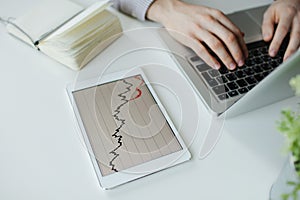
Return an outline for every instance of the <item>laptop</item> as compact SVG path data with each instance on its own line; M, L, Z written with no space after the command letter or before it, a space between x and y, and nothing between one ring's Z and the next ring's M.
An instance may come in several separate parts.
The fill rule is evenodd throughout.
M172 56L185 76L210 112L217 116L233 117L246 112L271 104L289 97L293 96L294 94L289 85L289 80L297 74L300 74L300 51L298 51L286 61L283 63L283 56L288 43L288 38L286 38L281 47L277 56L273 58L268 55L268 46L270 45L262 40L261 27L263 15L268 5L236 12L227 15L245 34L244 38L248 48L249 56L243 67L238 67L232 71L223 66L218 70L213 69L205 63L190 49L176 41L165 31L160 32L162 39L173 54Z

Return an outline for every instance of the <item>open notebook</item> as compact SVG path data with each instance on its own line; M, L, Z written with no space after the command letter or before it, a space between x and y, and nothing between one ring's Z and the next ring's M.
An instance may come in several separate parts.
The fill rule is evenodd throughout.
M109 1L100 1L87 8L68 0L44 0L38 5L17 19L10 20L7 26L8 32L30 45L38 49L45 54L63 64L75 70L79 70L89 62L93 58L106 47L121 35L122 29L119 19L113 14L105 9L110 5Z

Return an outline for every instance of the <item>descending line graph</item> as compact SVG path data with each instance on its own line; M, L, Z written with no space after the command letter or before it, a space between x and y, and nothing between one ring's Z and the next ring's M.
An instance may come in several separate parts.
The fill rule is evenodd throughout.
M76 91L73 94L88 140L100 170L103 176L109 175L126 170L150 161L181 150L182 148L174 133L163 115L142 76L136 75Z

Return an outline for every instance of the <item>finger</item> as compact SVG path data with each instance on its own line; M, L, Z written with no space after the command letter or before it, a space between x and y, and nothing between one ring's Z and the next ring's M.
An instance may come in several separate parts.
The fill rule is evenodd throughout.
M300 45L300 17L296 18L294 18L292 25L290 36L290 38L288 46L284 55L283 61L284 60L285 60L298 50L298 49Z
M233 58L234 58L235 62L236 63L240 66L242 66L246 57L245 53L243 52L243 48L246 49L246 47L243 47L241 46L239 41L243 39L242 38L237 36L237 35L222 25L223 24L215 23L211 30L212 32L213 33L222 40L228 49Z
M291 24L293 20L291 15L287 16L285 15L281 17L279 23L277 27L273 38L270 45L269 50L269 55L273 57L276 56L277 53L283 40L287 34L290 28Z
M213 10L212 14L215 18L216 19L226 27L236 34L236 35L240 35L242 36L243 34L240 30L233 22L229 20L227 16L225 14L218 10L214 11Z
M269 10L267 10L264 15L263 19L262 28L262 33L264 41L268 42L271 41L272 38L274 33L274 26L276 22L275 21L275 17L273 13Z
M212 43L211 46L213 51L216 52L219 57L229 69L233 69L236 67L236 63L240 66L244 65L244 60L245 58L239 43L238 40L237 36L232 32L217 21L212 21L208 27L207 28L208 30L222 40L223 44L220 45L218 41L209 41ZM229 51L231 55L232 56L227 56L229 55L226 50L225 48L220 48L220 46L225 44ZM232 59L233 57L234 61Z
M232 57L226 49L222 41L211 33L207 31L201 30L200 30L195 33L197 38L201 39L201 41L205 42L208 46L218 57L227 68L231 70L235 69L236 65L236 64Z
M171 35L178 41L188 47L192 49L204 62L210 66L215 69L219 69L221 66L221 65L217 60L217 59L212 56L208 51L204 45L200 42L201 40L201 38L196 36L193 34L187 34L173 30L169 29L167 29L170 35ZM202 30L200 30L197 26L196 30L193 30L192 33L195 33Z
M189 38L186 44L189 47L207 64L211 67L215 69L219 69L221 66L217 59L212 56L201 42L197 39L193 38Z
M226 27L236 35L238 39L239 45L240 46L243 53L244 58L247 58L248 56L248 50L243 37L244 37L245 34L230 20L228 18L225 14L220 11L217 10L216 12L213 12L213 14L216 18L222 24Z

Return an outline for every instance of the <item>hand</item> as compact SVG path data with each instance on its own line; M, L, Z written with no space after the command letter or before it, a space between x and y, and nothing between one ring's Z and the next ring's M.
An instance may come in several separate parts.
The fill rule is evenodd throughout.
M284 56L284 60L285 60L294 53L296 52L300 45L300 0L277 0L268 8L264 15L262 30L264 40L268 42L271 41L269 52L270 56L275 57L283 40L290 30L290 40L286 51ZM275 25L277 25L276 31L275 29Z
M148 19L162 23L173 37L183 44L189 47L210 66L216 69L219 69L221 65L216 58L211 55L205 45L209 47L229 69L234 70L238 64L238 66L243 66L245 60L248 55L247 48L244 41L243 36L244 35L223 13L218 10L211 8L189 4L176 0L157 0L149 7L147 14Z

